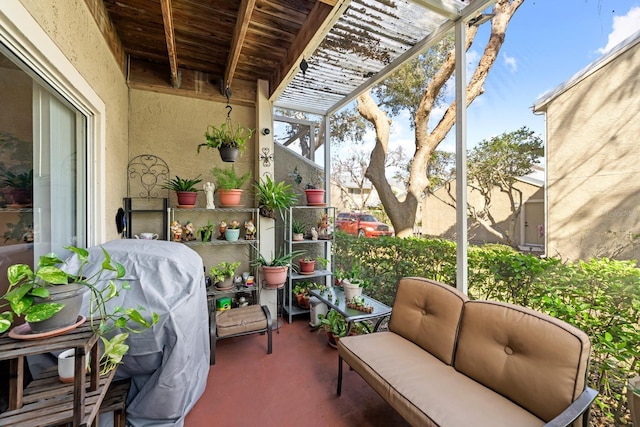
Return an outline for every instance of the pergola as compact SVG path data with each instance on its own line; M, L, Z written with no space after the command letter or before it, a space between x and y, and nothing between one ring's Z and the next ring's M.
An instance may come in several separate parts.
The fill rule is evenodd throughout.
M478 25L488 18L482 13L496 0L235 0L173 0L147 1L84 0L130 88L226 102L231 96L235 104L255 106L258 129L272 127L274 106L319 115L324 118L320 134L324 135L325 165L330 163L328 117L350 103L360 94L381 81L395 70L454 32L456 54L455 105L466 105L465 30L468 25ZM456 108L457 194L458 288L467 292L466 157L466 108ZM266 139L261 134L256 149L263 150ZM327 187L330 178L325 174Z

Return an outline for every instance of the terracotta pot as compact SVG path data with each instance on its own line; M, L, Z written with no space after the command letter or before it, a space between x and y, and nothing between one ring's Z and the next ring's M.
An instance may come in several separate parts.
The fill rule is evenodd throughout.
M178 208L191 208L195 206L197 198L197 192L189 192L182 191L176 192L177 198L177 202Z
M242 195L243 191L242 189L233 189L229 190L219 189L218 192L220 200L220 205L224 207L236 207L240 205Z
M324 203L324 199L325 191L324 189L306 189L305 192L307 200L307 204L310 205L315 205Z
M310 273L314 272L316 260L306 261L302 259L299 260L299 264L300 272L303 273Z
M279 288L285 284L287 278L288 266L262 266L263 278L265 283L268 288Z

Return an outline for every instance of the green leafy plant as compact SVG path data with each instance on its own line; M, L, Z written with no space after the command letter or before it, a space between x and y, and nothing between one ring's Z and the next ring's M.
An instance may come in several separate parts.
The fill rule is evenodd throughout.
M340 313L335 310L331 309L326 315L321 314L317 315L320 320L321 329L332 334L336 337L342 337L346 336L347 332L347 323L344 317Z
M218 128L212 125L208 125L205 135L206 142L198 145L197 151L199 154L202 147L211 148L231 147L237 148L241 151L245 149L248 141L253 135L255 130L238 125L234 128L231 123L229 121L222 123Z
M275 211L279 211L282 218L283 216L283 211L296 204L297 200L297 194L292 190L291 185L281 182L275 183L268 174L264 179L254 184L256 192L256 197L260 210L261 215L275 219Z
M207 223L207 224L202 226L197 229L197 233L201 236L202 241L205 242L210 240L215 230L215 224L210 223L212 222L208 218Z
M305 233L307 228L307 224L301 221L297 220L294 219L291 224L292 233L297 234L303 234Z
M129 283L121 279L125 276L124 266L111 260L110 254L102 247L103 259L100 269L90 277L85 277L82 272L89 263L89 252L85 249L67 245L66 249L76 254L80 262L77 272L73 274L65 272L62 268L64 261L54 254L48 254L40 257L35 271L27 264L14 264L9 266L7 272L9 283L7 293L0 298L0 309L4 310L0 315L0 333L7 331L20 315L28 322L37 322L49 319L64 308L63 304L50 302L34 303L34 297L45 299L50 296L50 287L73 283L85 286L90 290L89 319L91 326L101 339L104 345L104 349L100 362L102 374L115 368L121 361L128 348L125 342L129 332L138 332L142 331L131 326L132 322L143 328L149 328L158 321L158 315L151 312L151 320L147 320L140 312L143 308L139 307L135 309L117 306L110 312L107 307L108 302L119 295L120 291L130 289ZM96 286L106 272L116 275L101 290ZM120 333L108 339L106 336L117 329L129 331Z
M229 190L234 189L240 189L252 176L251 170L247 171L244 175L238 175L235 170L234 166L229 167L224 169L216 167L212 169L212 173L216 180L216 185L217 189Z
M263 256L263 254L259 252L256 258L252 263L253 266L266 266L270 267L277 266L289 266L292 260L297 257L304 254L306 252L302 250L293 251L289 253L286 253L281 249L276 256L272 256L269 260ZM295 269L295 264L291 267Z
M20 189L31 189L33 185L33 171L32 169L27 172L18 173L18 174L7 170L2 178L2 183L6 186L11 188Z
M162 184L161 187L167 189L172 190L178 192L196 192L201 191L195 186L203 180L199 176L193 179L183 179L176 175L176 177L170 180L167 180L165 184Z
M209 273L214 283L223 282L225 278L229 278L234 277L237 269L241 263L238 261L233 263L227 262L222 262L214 266L210 267Z

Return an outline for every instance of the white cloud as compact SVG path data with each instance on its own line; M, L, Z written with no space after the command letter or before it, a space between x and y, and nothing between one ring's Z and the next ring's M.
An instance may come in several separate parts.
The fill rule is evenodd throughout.
M599 53L604 54L631 35L635 33L639 29L638 22L640 22L640 6L632 7L627 14L623 16L614 16L612 32L609 34L607 43L605 47L598 49Z
M509 56L505 53L502 53L502 57L506 66L514 73L518 70L518 66L515 57Z

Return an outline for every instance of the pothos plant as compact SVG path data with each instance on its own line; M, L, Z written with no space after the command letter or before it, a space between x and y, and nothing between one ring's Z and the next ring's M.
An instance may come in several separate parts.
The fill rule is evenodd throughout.
M101 374L111 371L120 364L129 347L125 342L131 332L141 332L158 322L159 316L155 313L151 313L151 320L146 319L141 313L145 308L126 308L119 306L109 309L108 302L119 296L121 291L130 289L129 283L122 279L125 274L124 266L112 260L109 253L102 247L103 259L98 271L88 278L84 276L83 271L90 262L87 249L67 245L66 249L76 254L80 265L75 273L68 273L62 268L65 262L53 253L41 256L35 271L27 264L15 264L8 267L7 274L9 282L8 290L0 299L0 333L7 331L18 317L23 316L26 322L37 322L49 319L63 308L63 304L52 302L34 303L34 297L46 299L51 295L49 289L53 286L59 286L74 283L85 286L90 290L89 311L89 320L91 327L100 338L104 347L100 362ZM105 286L98 286L99 282L107 279L103 277L106 272L112 272ZM112 335L117 330L127 331Z

